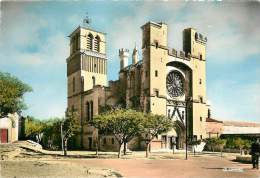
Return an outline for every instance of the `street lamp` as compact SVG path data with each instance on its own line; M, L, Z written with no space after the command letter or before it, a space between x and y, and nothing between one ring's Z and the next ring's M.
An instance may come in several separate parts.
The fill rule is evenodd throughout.
M185 116L185 127L186 131L184 132L186 132L185 137L185 142L186 140L185 147L186 147L185 150L185 158L187 161L188 157L188 122L187 124L188 120L188 108L189 104L192 100L192 98L190 97L186 99L186 103Z

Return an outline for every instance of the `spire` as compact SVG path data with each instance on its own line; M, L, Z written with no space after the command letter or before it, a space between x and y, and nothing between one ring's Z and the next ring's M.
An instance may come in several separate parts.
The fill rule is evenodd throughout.
M135 46L133 50L132 57L132 63L133 65L137 63L138 61L138 50L135 42Z

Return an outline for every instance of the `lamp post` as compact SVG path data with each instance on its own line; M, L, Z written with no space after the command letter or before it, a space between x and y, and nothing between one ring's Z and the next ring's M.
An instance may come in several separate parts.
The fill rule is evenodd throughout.
M188 110L189 104L192 99L191 97L190 97L186 99L186 103L185 116L185 129L186 129L185 133L186 131L185 136L185 143L186 141L185 145L186 149L185 147L185 158L187 161L188 157Z
M185 158L187 161L188 158L188 154L187 156L188 152L188 144L187 146L188 142L188 137L187 139L188 133L187 134L188 130L187 120L189 119L187 119L188 113L187 109L188 107L188 99L186 102L185 117L185 129L186 129L185 133L186 131L185 136L185 143L186 141L185 145L186 149L185 147Z
M60 124L61 132L61 141L62 149L62 153L64 151L64 147L63 136L63 122L61 120L61 126Z

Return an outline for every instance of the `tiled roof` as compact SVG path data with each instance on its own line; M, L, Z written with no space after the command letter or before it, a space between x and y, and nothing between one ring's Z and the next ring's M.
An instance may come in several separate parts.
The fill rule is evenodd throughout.
M237 121L223 121L224 126L230 126L245 127L260 127L260 123L247 122Z
M206 118L206 122L214 122L223 123L223 121L218 120L211 118Z

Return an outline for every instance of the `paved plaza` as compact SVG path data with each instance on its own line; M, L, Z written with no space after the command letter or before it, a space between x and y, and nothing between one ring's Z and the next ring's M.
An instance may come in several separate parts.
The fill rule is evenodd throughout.
M1 167L1 177L34 177L39 176L44 177L48 176L53 177L124 177L156 178L158 177L173 178L173 177L180 178L204 178L223 178L227 177L240 178L260 178L260 170L253 170L250 164L244 164L233 161L236 154L225 153L221 158L219 153L206 153L195 155L189 154L188 160L185 160L185 156L182 152L174 155L171 153L151 153L149 158L144 158L145 152L135 152L119 159L116 158L116 152L100 152L100 158L95 158L94 152L80 151L76 152L69 152L68 158L57 154L58 152L52 152L51 154L35 155L31 157L26 156L13 159L8 159L0 161Z

